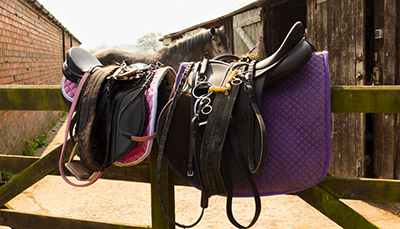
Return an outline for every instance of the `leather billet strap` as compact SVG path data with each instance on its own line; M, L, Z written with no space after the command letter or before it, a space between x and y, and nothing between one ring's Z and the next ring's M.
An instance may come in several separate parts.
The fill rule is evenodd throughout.
M159 150L157 162L157 189L160 202L164 213L170 221L175 225L184 228L190 228L195 226L199 223L203 216L205 207L202 207L202 211L199 217L195 222L190 225L184 225L179 223L175 221L167 211L161 193L162 192L161 187L161 173L163 157L168 134L176 106L179 98L181 94L182 90L191 71L194 64L192 61L186 68L184 72L177 88L171 104L169 108L164 126L161 137L159 140Z

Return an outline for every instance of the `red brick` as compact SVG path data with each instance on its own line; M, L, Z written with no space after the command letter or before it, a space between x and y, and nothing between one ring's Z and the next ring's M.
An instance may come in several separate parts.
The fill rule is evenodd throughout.
M62 62L62 38L61 29L56 26L45 19L42 15L37 12L26 7L21 1L15 0L0 0L0 84L59 84L62 76L61 68ZM0 136L4 136L0 139L0 145L5 145L9 146L6 152L0 153L11 154L20 153L24 146L25 139L34 139L50 124L49 122L58 116L61 112L30 112L10 111L8 112L0 111ZM21 131L19 123L25 123L24 127L26 131ZM78 45L74 39L74 45ZM65 46L69 46L69 41Z

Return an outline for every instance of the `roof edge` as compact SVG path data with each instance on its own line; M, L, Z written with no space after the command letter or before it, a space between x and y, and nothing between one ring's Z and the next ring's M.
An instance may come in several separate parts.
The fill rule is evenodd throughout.
M225 19L235 15L261 6L266 3L270 1L271 0L257 0L247 5L233 11L217 18L207 21L200 23L182 30L172 33L166 35L159 39L161 41L175 36L195 29L214 22L221 21Z
M53 15L40 3L36 0L22 0L28 4L40 14L47 17L48 20L61 29L72 38L78 42L80 44L82 44L82 42L71 33L61 22L56 19L54 15Z

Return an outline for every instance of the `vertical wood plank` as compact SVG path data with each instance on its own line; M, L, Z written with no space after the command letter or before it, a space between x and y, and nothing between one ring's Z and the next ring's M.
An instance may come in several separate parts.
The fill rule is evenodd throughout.
M383 39L374 39L374 43L375 51L378 55L378 61L373 64L380 69L381 76L380 83L384 85L393 85L396 83L397 67L397 56L396 39L397 16L398 10L397 1L393 0L386 0L382 1L374 1L374 20L375 18L374 29L381 29L383 32ZM374 141L373 164L373 171L378 178L392 179L395 178L395 167L399 165L396 159L398 131L396 130L397 114L374 114Z
M256 45L256 41L257 41L261 33L263 24L262 15L262 8L258 8L251 11L248 11L238 15L233 16L233 26L239 28L234 28L234 35L233 37L235 46L234 47L234 53L239 55L243 55L249 52L251 48Z
M396 127L396 148L394 178L396 179L400 179L400 119L400 114L397 114L395 122L396 124L395 129ZM396 63L398 64L394 67L396 67L395 80L395 84L398 85L400 84L400 77L399 73L400 65L399 61L400 59L400 52L398 48L400 44L400 30L398 29L397 29L396 33L395 46L396 44L397 59ZM397 15L400 11L400 3L396 2L397 4L395 7L397 11ZM397 28L400 24L400 17L398 16L397 16L397 20L393 22L396 23Z
M315 0L308 0L307 3L308 14L307 18L308 22L308 36L310 41L315 45L318 50L329 50L329 64L331 81L331 85L362 85L363 81L357 81L356 77L357 73L365 74L365 62L363 58L365 55L365 26L364 19L365 3L363 0L345 1L346 0L328 1L316 5ZM335 176L354 177L361 177L365 176L365 114L332 114L332 149L331 164L329 173Z
M151 153L150 157L151 163L150 162L151 184L151 198L152 224L152 228L163 228L168 229L175 228L174 224L170 222L170 221L164 213L163 209L161 205L157 188L157 167L158 149L158 145L154 143ZM162 178L161 183L161 193L163 200L164 205L169 213L173 220L175 220L175 211L174 186L168 165L164 159L162 164L162 168L161 175Z

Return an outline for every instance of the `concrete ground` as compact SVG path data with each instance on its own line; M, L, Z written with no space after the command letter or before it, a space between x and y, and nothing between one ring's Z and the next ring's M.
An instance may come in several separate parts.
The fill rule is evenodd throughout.
M17 211L31 213L98 221L131 225L151 225L150 185L141 183L106 180L100 180L90 187L76 188L67 184L58 176L47 176L10 201L8 205ZM253 228L293 228L297 229L314 228L342 228L296 196L292 195L280 195L278 196L262 197L262 212L259 219ZM363 215L381 228L393 229L400 228L400 204L367 203L362 201L344 200L345 203ZM189 224L198 217L200 210L199 204L200 198L200 192L190 187L176 187L176 218L178 222ZM234 228L226 217L225 208L225 197L211 197L209 206L201 222L196 228ZM249 223L253 215L254 206L252 198L235 198L234 202L233 211L238 221L244 224ZM37 155L47 154L53 148L63 143L66 116L64 117L51 133L49 139L51 143L46 149L38 151Z

